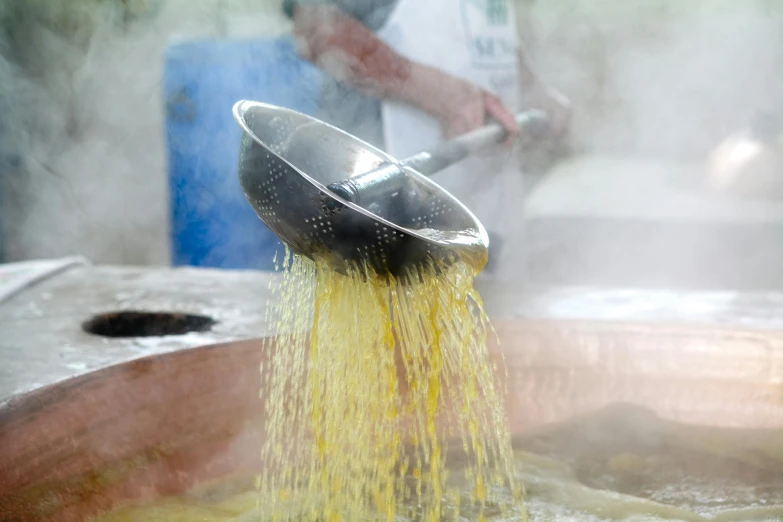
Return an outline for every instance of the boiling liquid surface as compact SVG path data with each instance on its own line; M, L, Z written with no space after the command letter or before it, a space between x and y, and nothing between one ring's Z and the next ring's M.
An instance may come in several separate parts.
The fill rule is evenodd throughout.
M666 421L641 408L617 406L572 421L553 426L514 440L514 474L517 481L525 484L527 509L532 522L608 522L613 521L648 522L778 522L783 519L783 434L779 431L756 431L697 427ZM184 496L161 500L152 505L123 508L102 520L111 522L162 521L266 521L263 508L257 508L258 492L252 489L249 477L205 486ZM453 520L455 502L470 498L471 486L463 477L464 456L458 451L451 457L449 487L461 494L444 501L441 520ZM496 502L489 502L483 507L486 521L518 521L521 516L505 512ZM461 520L480 520L480 516L473 507L461 505ZM396 518L399 522L421 520L411 505ZM502 488L494 494L498 500L511 492Z

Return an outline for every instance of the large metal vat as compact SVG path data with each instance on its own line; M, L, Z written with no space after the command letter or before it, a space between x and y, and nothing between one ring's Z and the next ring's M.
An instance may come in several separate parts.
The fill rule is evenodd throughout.
M262 465L257 456L262 429L259 364L264 356L259 341L245 341L178 351L109 367L32 392L0 405L0 518L4 521L77 521L122 502L174 494L209 479L250 472ZM510 424L515 434L620 401L647 406L666 418L707 425L768 428L783 427L783 337L774 332L641 325L595 322L533 321L520 320L495 323L502 346L492 345L493 358L504 355L509 377L507 403Z

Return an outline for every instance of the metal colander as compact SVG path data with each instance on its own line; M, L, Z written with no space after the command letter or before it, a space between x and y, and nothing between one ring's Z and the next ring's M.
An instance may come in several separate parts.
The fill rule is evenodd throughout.
M457 139L439 152L423 153L401 162L342 130L296 111L257 102L240 101L233 108L234 117L243 130L239 160L239 179L245 195L261 220L297 254L325 261L336 270L345 272L351 267L364 267L377 273L402 278L416 273L417 267L448 263L459 257L481 269L486 262L488 242L486 231L474 215L458 200L411 165L416 165L423 171L441 168L472 152L481 140L464 138L461 147ZM496 126L482 140L496 142L505 134ZM351 185L351 180L364 180L361 191L340 190Z

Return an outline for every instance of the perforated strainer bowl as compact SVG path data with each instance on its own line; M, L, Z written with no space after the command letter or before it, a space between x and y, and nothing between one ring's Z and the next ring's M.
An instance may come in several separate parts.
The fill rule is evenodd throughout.
M288 109L251 101L240 101L233 108L234 117L243 130L239 160L239 179L245 195L261 220L297 254L325 261L336 270L344 273L352 266L365 267L379 274L405 278L422 266L433 264L437 266L461 258L480 269L486 264L488 241L486 231L475 216L453 196L419 172L399 164L394 158L344 131L311 117ZM405 182L403 187L381 199L356 205L327 190L327 185L388 165L397 165L405 171Z

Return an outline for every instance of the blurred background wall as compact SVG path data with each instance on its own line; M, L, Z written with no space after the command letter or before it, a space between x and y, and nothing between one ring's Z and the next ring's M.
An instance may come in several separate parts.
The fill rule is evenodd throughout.
M523 0L518 15L523 38L529 38L529 45L543 74L570 95L577 105L574 138L582 148L598 151L632 151L649 155L691 159L704 153L727 133L746 123L750 114L757 110L780 106L783 101L783 3L772 0L749 0L741 2L722 0L651 0L628 2L617 0L593 0L589 2L574 0Z
M162 79L166 47L176 40L227 39L269 36L289 31L289 25L275 0L5 0L2 16L9 29L4 47L0 93L5 115L0 133L5 162L2 209L6 260L11 260L81 253L96 262L127 264L168 264L170 255L168 230L169 222Z

